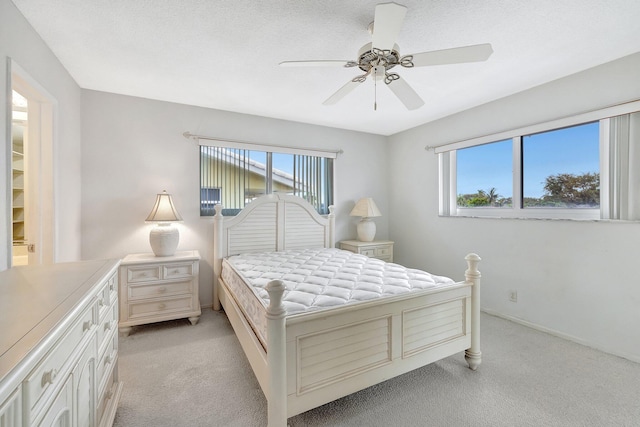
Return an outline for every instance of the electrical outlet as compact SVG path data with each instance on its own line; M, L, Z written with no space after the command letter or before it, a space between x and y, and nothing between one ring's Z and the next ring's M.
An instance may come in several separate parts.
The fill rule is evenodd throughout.
M510 291L509 296L509 300L512 302L517 302L518 297L517 292L518 291Z

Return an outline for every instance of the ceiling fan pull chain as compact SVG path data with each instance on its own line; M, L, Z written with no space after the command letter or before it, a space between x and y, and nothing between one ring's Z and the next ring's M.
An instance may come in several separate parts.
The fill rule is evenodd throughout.
M377 111L377 81L378 80L374 79L374 111Z

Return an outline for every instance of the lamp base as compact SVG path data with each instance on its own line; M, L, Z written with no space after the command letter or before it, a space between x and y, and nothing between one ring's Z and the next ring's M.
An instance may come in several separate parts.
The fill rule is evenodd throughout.
M150 232L149 239L152 250L157 257L171 256L175 254L179 240L179 230L169 223L161 223L152 228Z
M357 227L357 231L358 241L369 242L373 241L376 233L376 224L370 218L364 217L358 222Z

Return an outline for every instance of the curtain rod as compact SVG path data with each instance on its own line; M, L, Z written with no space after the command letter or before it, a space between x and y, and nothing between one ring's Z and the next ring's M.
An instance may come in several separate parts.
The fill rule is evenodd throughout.
M425 150L429 151L433 150L437 154L441 152L450 151L457 149L494 142L518 136L522 133L533 133L548 130L552 130L554 126L566 126L568 122L575 121L577 125L582 120L589 121L602 119L635 112L640 110L640 100L634 100L616 104L605 107L555 119L523 126L517 128L470 138L463 140L446 143L433 146L429 145L425 146ZM552 129L545 129L550 125Z
M259 143L220 138L193 134L187 131L183 133L184 137L198 142L201 145L209 145L200 143L200 140L215 141L229 147L251 149L268 147L272 150L269 151L280 150L285 153L296 154L310 155L310 153L321 154L317 157L327 157L336 158L338 154L343 154L343 149L326 149L297 147Z

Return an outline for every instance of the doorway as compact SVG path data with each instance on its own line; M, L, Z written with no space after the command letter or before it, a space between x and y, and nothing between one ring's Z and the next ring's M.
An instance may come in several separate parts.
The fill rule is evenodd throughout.
M14 61L10 61L12 119L11 124L11 195L12 205L10 211L12 237L10 241L11 247L9 260L11 266L47 264L55 262L54 249L54 200L53 167L54 114L55 100Z

